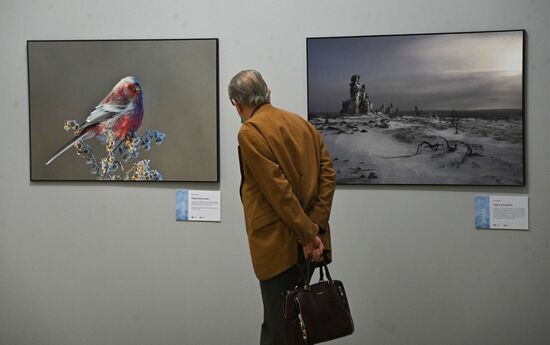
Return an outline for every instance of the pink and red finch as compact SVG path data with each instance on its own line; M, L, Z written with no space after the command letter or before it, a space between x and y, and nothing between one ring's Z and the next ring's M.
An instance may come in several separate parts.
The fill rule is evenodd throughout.
M115 85L111 91L95 108L86 119L84 123L80 125L75 136L58 150L45 164L49 164L77 142L87 140L96 137L104 142L105 139L105 132L110 127L117 140L125 139L127 135L137 132L141 126L144 112L143 107L143 94L138 80L134 76L129 76L122 79Z

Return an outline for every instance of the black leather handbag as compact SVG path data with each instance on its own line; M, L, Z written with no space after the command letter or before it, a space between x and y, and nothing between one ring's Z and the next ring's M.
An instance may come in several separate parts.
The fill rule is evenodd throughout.
M355 330L346 293L342 282L332 279L325 263L319 265L320 282L310 285L312 264L307 261L304 280L293 290L287 292L283 300L283 311L286 322L286 334L288 345L304 345L315 344L350 335ZM323 270L325 271L327 280L324 279Z

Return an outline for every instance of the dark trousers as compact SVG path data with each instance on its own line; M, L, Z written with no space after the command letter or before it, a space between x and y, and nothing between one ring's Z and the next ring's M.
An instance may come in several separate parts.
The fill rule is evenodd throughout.
M284 318L282 309L283 297L284 293L289 290L294 289L297 284L300 277L300 272L298 266L296 265L288 270L272 278L260 282L260 287L262 296L264 311L264 320L261 329L260 345L287 345L286 340Z

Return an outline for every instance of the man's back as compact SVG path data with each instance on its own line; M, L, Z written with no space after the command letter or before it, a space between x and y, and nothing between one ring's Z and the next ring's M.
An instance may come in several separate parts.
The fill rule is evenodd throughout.
M294 265L298 260L298 243L310 243L319 230L318 225L323 227L325 247L329 245L328 221L335 177L328 153L318 132L313 126L299 116L274 107L269 104L263 104L241 128L239 132L239 140L244 178L241 191L247 230L254 269L259 279L267 279Z

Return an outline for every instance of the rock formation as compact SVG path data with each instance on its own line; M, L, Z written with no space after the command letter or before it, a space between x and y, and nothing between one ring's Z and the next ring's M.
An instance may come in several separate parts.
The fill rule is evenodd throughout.
M342 102L342 108L340 112L342 114L366 114L373 111L373 105L369 98L367 93L365 84L360 85L360 75L352 75L349 86L350 97Z

